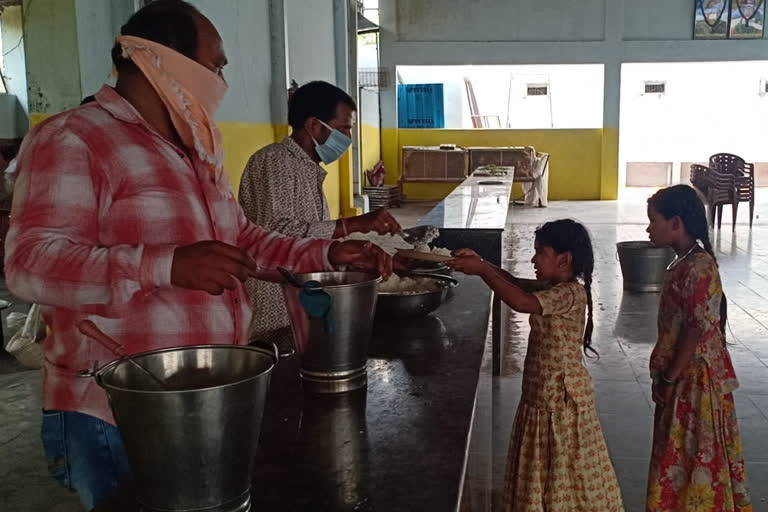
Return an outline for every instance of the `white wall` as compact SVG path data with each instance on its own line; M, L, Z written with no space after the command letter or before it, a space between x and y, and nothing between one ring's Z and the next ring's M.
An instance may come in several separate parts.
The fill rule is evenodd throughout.
M4 73L8 81L7 85L10 93L14 95L18 100L15 111L16 118L13 122L15 131L25 132L28 124L28 98L24 43L21 39L23 34L22 21L22 8L18 6L6 7L0 20L2 24L2 51L7 54L2 58Z
M622 68L621 126L620 141L620 173L625 171L625 162L674 162L673 175L677 174L680 162L707 161L711 154L725 152L737 154L752 162L768 162L768 146L765 142L765 121L768 117L768 95L759 94L761 84L768 80L768 61L659 64L655 63L625 64ZM645 80L666 81L666 93L662 95L644 95Z
M376 127L380 127L379 98L379 94L377 90L364 89L360 89L359 124L364 124Z
M80 66L80 80L82 96L91 95L98 91L105 82L113 85L111 51L115 38L119 33L120 28L133 13L133 0L112 0L108 2L101 0L75 0L78 37L79 60Z
M605 65L604 126L618 127L621 62L665 62L759 60L768 55L768 40L716 41L692 40L694 0L587 0L576 2L572 0L517 1L501 0L435 0L425 1L394 0L380 3L381 45L381 64L394 80L396 67L402 65L578 64L592 63ZM385 127L396 127L396 86L382 91L382 106Z
M230 86L217 116L217 120L224 121L262 123L271 123L270 92L272 78L271 67L269 4L268 0L228 0L225 5L219 0L192 0L193 4L201 10L215 25L223 39L229 62L224 71L225 78Z
M601 128L603 120L603 85L604 71L602 65L528 65L524 66L401 66L396 69L405 83L443 83L445 87L444 94L446 128L473 128L463 77L468 77L472 83L480 115L499 115L502 128L530 129L541 128ZM540 97L527 97L527 85L533 83L549 83L551 95Z
M336 74L334 32L333 0L285 0L287 24L289 76L300 84L316 80L321 80L336 84Z
M78 106L82 99L80 77L80 69L75 0L24 0L24 34L25 60L29 94L28 98L30 113L57 113Z
M379 64L378 59L378 47L377 40L374 34L370 34L364 38L362 37L358 38L357 53L358 69L371 69L378 68Z
M271 66L270 33L268 0L228 0L226 6L219 0L190 0L193 4L211 20L221 34L230 63L225 69L225 77L230 87L217 116L220 121L271 123L270 104ZM119 34L119 29L133 13L134 0L76 0L81 89L83 96L94 93L105 83L112 83L112 66L110 52L115 36Z

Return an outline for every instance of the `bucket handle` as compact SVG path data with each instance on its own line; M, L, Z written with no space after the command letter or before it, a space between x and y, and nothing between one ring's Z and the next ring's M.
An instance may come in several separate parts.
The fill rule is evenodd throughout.
M77 374L78 377L83 378L94 378L98 384L99 380L99 371L105 366L100 366L98 361L95 361L93 365L92 369L81 370Z
M90 320L83 320L78 323L78 330L85 335L97 342L122 360L126 360L152 380L158 389L163 390L167 388L165 382L135 360L133 357L126 353L122 345L104 333ZM97 376L97 383L101 381Z
M264 349L270 352L274 355L275 361L275 365L280 359L280 354L277 345L273 342L267 342L258 340L249 344L252 345L251 346Z

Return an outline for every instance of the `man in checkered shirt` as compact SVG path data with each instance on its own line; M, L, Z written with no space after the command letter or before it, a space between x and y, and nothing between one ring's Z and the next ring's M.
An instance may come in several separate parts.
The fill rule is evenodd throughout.
M208 128L207 141L216 149L218 131L204 107L189 111L209 124L183 125L184 118L172 109L218 103L190 93L177 103L167 91L194 90L200 83L189 83L189 75L204 78L221 96L226 87L221 70L227 62L221 38L212 23L188 3L178 0L157 0L135 14L121 30L122 35L112 54L119 76L115 89L105 85L95 96L95 101L51 118L34 129L25 140L19 156L10 231L6 246L6 275L9 288L18 297L40 304L51 333L45 341L43 442L50 470L60 483L76 491L88 511L109 495L129 473L125 450L104 393L91 378L83 378L80 373L116 356L79 332L78 324L87 319L120 343L128 354L161 348L197 344L245 344L252 313L243 283L249 277L276 279L276 265L298 272L332 270L344 264L391 274L391 258L371 244L288 238L248 222L234 196L226 176L204 157L218 154L184 140L188 132ZM151 68L141 68L140 52L154 49Z

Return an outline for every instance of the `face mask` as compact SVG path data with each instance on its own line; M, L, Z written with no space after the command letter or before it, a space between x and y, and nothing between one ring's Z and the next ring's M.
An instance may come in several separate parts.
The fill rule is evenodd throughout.
M320 121L320 123L331 131L331 133L328 138L323 144L319 144L313 137L314 146L322 162L326 164L330 164L338 160L349 148L352 142L352 139L339 131Z
M185 146L196 151L199 157L208 165L213 181L218 183L218 179L223 169L224 156L221 134L214 120L216 113L228 87L225 81L215 73L193 60L170 48L154 42L131 36L121 36L116 39L122 46L124 56L129 57L142 72L157 93L167 109L172 122Z

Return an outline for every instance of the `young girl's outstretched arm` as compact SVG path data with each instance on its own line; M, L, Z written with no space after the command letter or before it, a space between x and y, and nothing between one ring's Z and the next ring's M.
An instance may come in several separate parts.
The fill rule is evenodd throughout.
M463 249L455 253L456 258L448 263L453 268L466 274L480 276L499 297L503 302L516 311L523 313L542 314L542 307L537 297L525 290L523 286L532 286L531 280L520 280L503 270L487 262L471 250ZM539 282L540 289L544 289L544 285Z
M486 261L485 263L495 271L499 277L511 283L520 288L527 293L531 293L551 288L552 286L550 282L533 279L529 279L519 278L504 270L497 266Z

